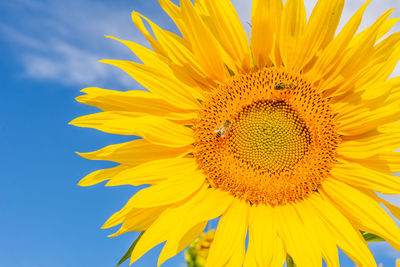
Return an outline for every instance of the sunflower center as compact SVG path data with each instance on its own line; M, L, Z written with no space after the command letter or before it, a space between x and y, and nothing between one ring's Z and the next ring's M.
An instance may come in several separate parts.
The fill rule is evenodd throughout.
M318 190L329 173L336 159L336 148L340 140L336 130L336 124L328 102L314 87L298 75L289 73L282 68L266 68L259 71L233 76L230 81L217 87L208 97L199 113L195 126L194 156L205 175L210 186L229 192L235 196L253 204L280 205L301 200Z
M233 156L256 169L272 172L278 172L292 167L302 159L308 150L310 142L310 134L305 123L290 106L283 101L260 101L245 107L237 114L232 123L230 131L228 143L229 149Z

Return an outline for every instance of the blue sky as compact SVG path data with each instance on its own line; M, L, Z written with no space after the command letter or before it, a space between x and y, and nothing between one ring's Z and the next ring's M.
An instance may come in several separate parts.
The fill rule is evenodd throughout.
M0 101L0 174L1 178L0 193L0 267L103 267L114 266L134 239L137 233L130 233L114 238L106 237L116 229L100 230L101 226L110 215L122 207L137 189L132 187L105 187L101 185L85 188L76 185L81 178L92 171L112 166L110 162L88 161L76 155L75 151L85 152L98 149L103 146L129 140L131 137L111 135L94 130L79 128L67 125L69 121L78 116L94 112L97 110L74 101L81 88L93 86L120 90L141 89L139 85L123 72L97 62L100 59L108 58L136 60L130 51L117 42L103 37L104 33L149 46L130 21L130 13L133 9L142 13L167 29L176 31L175 27L158 5L156 0L128 0L106 1L68 1L0 0L0 49L2 57L0 63L1 94ZM371 247L378 261L387 266L394 266L394 259L400 255L386 244L373 244ZM368 10L364 25L370 23L381 13L391 7L400 8L400 2L393 0L376 0ZM155 266L160 246L143 256L134 266ZM249 21L250 5L246 0L235 0L243 22ZM343 18L347 19L361 4L361 0L352 0L347 3ZM182 254L167 262L164 266L180 266L184 263ZM343 257L343 266L354 266L349 260ZM309 11L315 1L306 0ZM399 199L392 197L391 202L400 204ZM400 16L398 9L393 16Z

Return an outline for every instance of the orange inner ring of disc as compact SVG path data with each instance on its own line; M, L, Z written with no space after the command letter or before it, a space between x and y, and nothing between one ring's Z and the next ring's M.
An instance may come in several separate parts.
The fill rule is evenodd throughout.
M194 156L208 183L213 187L229 192L233 195L252 204L281 205L303 199L318 190L329 173L336 158L336 148L341 140L336 130L336 123L328 101L300 76L288 73L283 69L273 67L245 74L234 75L227 83L220 85L211 92L203 103L194 126Z

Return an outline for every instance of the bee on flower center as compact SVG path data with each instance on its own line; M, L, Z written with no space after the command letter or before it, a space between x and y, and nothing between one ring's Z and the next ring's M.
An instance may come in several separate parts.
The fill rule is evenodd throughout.
M292 82L281 82L274 85L276 86L274 88L277 90L289 89L293 89L297 86Z
M225 135L227 131L228 130L231 123L229 120L227 120L222 124L215 130L214 129L214 133L216 133L216 137L219 138L223 138Z

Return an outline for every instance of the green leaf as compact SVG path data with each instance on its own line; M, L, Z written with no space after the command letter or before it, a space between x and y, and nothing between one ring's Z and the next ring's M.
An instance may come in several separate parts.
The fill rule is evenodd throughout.
M383 242L386 241L382 238L374 234L361 231L362 235L366 242Z
M145 231L144 231L142 232L141 232L139 236L137 238L132 244L129 248L128 250L122 258L121 258L116 266L117 267L127 260L128 259L129 259L131 255L133 250L143 234L144 234Z
M288 254L287 253L286 262L287 267L296 267L296 265L293 260L291 256Z

